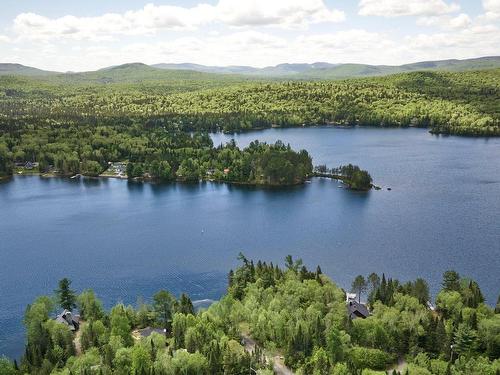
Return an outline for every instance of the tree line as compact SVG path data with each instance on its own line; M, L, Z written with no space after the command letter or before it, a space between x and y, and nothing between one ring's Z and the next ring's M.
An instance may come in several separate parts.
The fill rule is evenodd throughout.
M189 131L238 131L275 126L302 126L324 124L360 125L390 127L416 126L429 128L434 133L483 136L500 136L500 74L498 69L473 72L450 73L442 72L415 72L375 78L351 79L340 81L265 81L253 82L231 80L195 82L186 87L184 80L132 82L127 84L94 82L82 83L71 81L64 84L32 78L0 77L0 128L7 128L46 124L57 126L93 125L127 126L137 124Z

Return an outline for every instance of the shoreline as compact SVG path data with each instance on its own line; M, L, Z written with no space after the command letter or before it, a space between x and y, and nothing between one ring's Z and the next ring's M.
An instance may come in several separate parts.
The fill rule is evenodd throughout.
M313 175L310 177L322 178L333 179L341 182L346 185L348 190L363 192L367 192L371 190L371 189L380 190L382 189L382 187L371 183L369 188L363 189L355 189L349 186L350 182L348 178L344 176L341 175L324 173L313 172Z
M228 181L209 178L202 178L196 181L188 181L181 179L176 179L165 181L148 178L135 178L129 179L128 177L122 176L105 175L91 176L81 174L71 175L61 175L50 173L43 173L37 172L37 173L15 174L4 179L7 181L15 177L27 177L36 176L47 179L54 178L69 180L77 180L81 178L97 180L104 179L115 179L139 183L166 184L177 183L189 185L190 184L196 184L202 182L208 182L231 185L264 188L286 188L304 185L308 179L290 184L263 184L246 182ZM308 176L312 178L316 176ZM1 177L0 181L2 181Z
M228 181L220 180L209 178L202 178L197 181L187 181L180 179L175 179L167 181L163 181L149 178L135 178L129 179L129 177L108 175L90 176L79 174L70 176L66 175L61 175L46 173L41 173L20 174L16 174L6 178L0 178L0 182L7 182L15 177L27 177L36 176L47 179L54 178L69 180L79 180L80 178L96 180L105 179L113 179L137 183L164 184L171 184L176 183L188 185L192 185L202 182L208 182L220 184L226 184L230 186L251 187L265 189L271 189L290 188L303 186L311 182L311 178L325 178L339 181L345 185L345 189L348 190L358 192L368 192L372 189L377 190L382 190L381 186L372 183L369 189L356 189L349 187L348 181L344 176L338 175L333 175L317 173L313 172L306 180L293 183L294 184L262 184L246 182Z

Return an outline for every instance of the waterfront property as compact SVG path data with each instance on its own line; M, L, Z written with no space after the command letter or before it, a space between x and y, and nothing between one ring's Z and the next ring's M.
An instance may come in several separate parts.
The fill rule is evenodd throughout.
M357 294L351 293L346 293L346 305L348 313L350 319L362 318L363 319L367 318L370 314L368 307L364 304L360 302L356 301Z
M80 323L80 316L78 315L74 315L69 311L65 309L62 313L57 315L55 319L57 322L68 326L68 328L72 331L76 331L79 329Z

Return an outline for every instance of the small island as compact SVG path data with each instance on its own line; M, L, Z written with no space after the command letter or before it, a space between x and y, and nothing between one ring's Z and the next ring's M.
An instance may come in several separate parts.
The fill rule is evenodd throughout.
M355 165L349 164L347 165L336 168L328 169L326 165L319 165L314 168L314 176L330 178L342 181L350 190L367 191L376 186L372 184L372 178L368 172Z

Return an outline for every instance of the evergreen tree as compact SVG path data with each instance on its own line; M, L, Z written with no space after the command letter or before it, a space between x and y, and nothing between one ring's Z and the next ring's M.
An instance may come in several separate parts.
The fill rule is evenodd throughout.
M448 271L446 271L443 275L443 279L442 286L444 290L449 291L460 291L460 277L458 273L452 270Z
M167 291L161 290L153 296L154 303L153 304L154 310L157 316L158 321L162 324L166 334L170 331L170 324L172 317L172 309L175 302L175 298Z
M59 281L58 287L55 291L58 298L59 303L62 308L70 311L76 307L76 303L77 299L76 295L74 291L70 289L71 284L71 280L64 278Z
M191 299L184 293L182 293L179 301L178 312L182 313L183 314L194 314L194 308Z
M476 346L476 342L477 336L475 331L474 331L465 324L461 324L456 331L454 337L454 345L453 349L458 355L462 355L468 357L472 355L475 350Z

